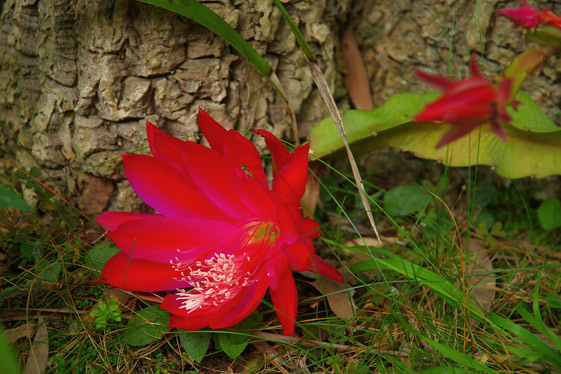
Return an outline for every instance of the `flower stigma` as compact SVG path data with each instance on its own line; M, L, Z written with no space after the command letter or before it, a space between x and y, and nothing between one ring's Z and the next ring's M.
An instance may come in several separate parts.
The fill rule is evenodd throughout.
M197 262L191 266L186 267L179 264L174 269L184 274L186 270L190 273L183 278L190 283L193 288L188 290L182 289L178 289L177 300L183 302L179 309L184 309L188 312L211 307L217 307L222 305L236 296L242 288L250 285L255 281L251 279L252 273L246 269L251 260L245 253L238 255L220 253L206 260Z

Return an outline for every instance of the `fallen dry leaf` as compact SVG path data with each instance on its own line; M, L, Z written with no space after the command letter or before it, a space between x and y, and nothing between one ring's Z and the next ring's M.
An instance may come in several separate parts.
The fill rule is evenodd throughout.
M370 110L374 108L372 97L370 90L369 79L368 74L364 65L361 54L356 41L352 27L348 27L344 32L342 40L342 46L341 53L346 69L345 84L351 100L356 109Z
M35 323L29 322L22 325L6 330L6 334L9 342L13 343L20 339L27 337L31 340L31 337L35 331Z
M320 199L320 182L322 175L326 172L327 168L325 164L318 161L310 161L309 166L310 171L308 174L305 191L302 198L302 202L303 214L304 218L311 218Z
M313 286L326 297L330 308L335 315L343 319L353 317L357 308L352 297L355 291L342 284L340 284L328 278L322 278L310 283Z
M43 317L39 315L38 318L38 325L37 329L25 366L23 374L40 374L44 373L48 363L49 345L48 331Z

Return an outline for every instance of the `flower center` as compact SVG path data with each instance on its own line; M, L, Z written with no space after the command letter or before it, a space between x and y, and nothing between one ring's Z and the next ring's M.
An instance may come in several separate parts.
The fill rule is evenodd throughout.
M183 278L193 286L191 290L179 289L177 295L177 300L182 301L180 308L189 312L205 308L219 306L236 296L242 288L254 283L251 279L252 272L246 270L247 266L252 259L244 253L240 256L221 253L214 256L206 260L197 262L193 266L183 267L178 263L175 268L183 274L187 271L190 274Z
M259 241L266 241L266 245L273 245L275 241L279 235L279 231L272 222L258 222L251 224L247 231L250 236L249 244L255 243Z

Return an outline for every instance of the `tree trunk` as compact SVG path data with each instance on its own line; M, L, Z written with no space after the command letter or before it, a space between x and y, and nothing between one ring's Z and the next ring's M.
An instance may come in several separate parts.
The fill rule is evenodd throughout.
M198 25L172 13L133 0L7 0L0 3L0 120L5 126L0 135L2 156L28 170L36 165L52 178L49 183L74 200L86 214L96 214L104 210L138 210L141 205L122 174L120 154L139 150L146 153L145 118L173 135L185 137L197 135L196 112L200 106L224 125L242 130L264 128L291 140L290 121L284 102L255 70L217 36ZM375 103L380 104L394 93L429 90L415 79L413 69L419 66L445 75L449 61L451 76L466 76L470 51L485 52L485 72L492 75L501 71L515 54L529 45L507 20L496 16L497 0L473 1L354 0L332 1L287 1L286 7L320 58L322 69L343 110L350 107L342 80L344 68L338 57L338 41L344 27L353 26L368 71ZM239 32L272 65L288 95L302 136L328 113L313 85L304 57L288 27L270 0L223 0L206 4ZM539 77L530 80L525 87L559 122L561 93L552 83L560 78L561 64L555 60L550 62ZM561 14L559 2L538 3ZM25 198L33 202L33 191L24 191ZM517 7L518 2L510 1L505 6Z

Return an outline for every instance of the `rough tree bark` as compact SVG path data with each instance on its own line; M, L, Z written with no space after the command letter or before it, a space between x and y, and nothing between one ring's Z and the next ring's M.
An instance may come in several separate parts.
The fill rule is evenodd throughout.
M240 129L264 128L290 139L290 122L284 103L260 75L219 38L196 24L166 11L131 0L7 0L0 3L0 121L6 128L0 132L1 156L13 160L26 169L37 165L52 177L51 184L76 201L85 214L95 214L107 209L120 210L140 209L141 205L125 179L120 166L120 154L147 146L143 120L148 119L169 133L178 136L194 136L197 132L195 117L198 107L205 109L223 125ZM343 29L350 24L354 28L370 78L375 103L380 104L391 95L400 92L428 90L414 78L414 67L445 73L449 62L451 76L466 76L470 51L485 52L485 71L492 75L502 70L513 56L526 46L520 32L511 30L510 22L495 15L496 7L517 6L517 2L484 1L344 0L286 1L286 6L319 56L327 79L343 109L349 107L343 82L344 68L338 56L338 41ZM223 0L205 4L220 15L260 52L274 68L288 94L303 135L328 113L312 83L304 58L287 26L270 0ZM530 79L524 88L560 123L561 90L557 88L561 74L560 60L553 60L538 77ZM560 1L535 3L561 13ZM25 198L33 203L33 191L25 190Z

